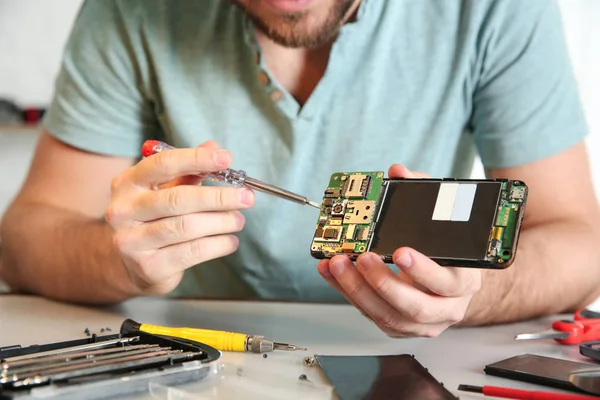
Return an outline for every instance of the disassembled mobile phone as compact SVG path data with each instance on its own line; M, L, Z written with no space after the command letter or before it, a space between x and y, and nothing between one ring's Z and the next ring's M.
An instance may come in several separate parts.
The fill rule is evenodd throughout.
M570 382L569 377L570 375L579 371L585 371L595 367L596 364L556 358L527 353L508 358L485 366L484 371L486 374L540 385L578 392L583 391Z
M528 191L525 182L503 179L397 179L384 178L384 172L371 172L339 172L332 175L324 196L310 250L313 257L319 259L331 258L336 255L345 255L354 260L362 253L371 252L378 254L386 263L392 263L392 255L396 249L406 246L413 248L444 266L460 266L493 269L504 269L514 262Z

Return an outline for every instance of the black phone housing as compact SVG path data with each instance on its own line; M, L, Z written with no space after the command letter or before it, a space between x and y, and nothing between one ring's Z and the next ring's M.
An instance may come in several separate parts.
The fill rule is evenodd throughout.
M585 392L572 384L569 380L569 375L580 370L588 370L596 365L586 363L537 355L531 354L522 354L485 366L484 371L486 374L545 386L577 392Z
M519 209L511 238L510 259L499 262L497 258L487 257L490 240L490 233L493 229L502 195L502 184L510 182L516 185L524 185L523 182L504 179L487 179L483 180L471 179L389 179L384 179L385 195L381 197L372 241L369 250L381 256L386 263L393 263L392 255L397 248L405 246L413 248L427 256L440 265L468 267L487 269L504 269L513 264L516 254L525 209L526 193ZM432 211L436 207L440 183L473 184L477 185L468 221L446 221L432 220Z

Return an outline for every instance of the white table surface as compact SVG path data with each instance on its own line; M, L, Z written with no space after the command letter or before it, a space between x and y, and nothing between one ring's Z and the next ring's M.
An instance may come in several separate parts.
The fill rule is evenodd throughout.
M579 354L578 346L562 346L550 340L534 341L515 341L514 336L520 333L547 329L554 318L491 327L450 329L437 338L395 339L387 337L353 308L345 305L335 305L201 300L171 300L160 298L139 298L114 307L98 308L59 303L31 296L1 295L0 300L0 347L19 344L23 346L75 339L87 338L84 329L99 333L101 328L111 327L113 333L117 333L124 319L131 318L139 322L176 327L184 326L235 331L250 334L261 334L277 341L291 343L308 348L308 352L272 352L265 360L260 354L240 353L223 353L221 361L263 368L267 372L271 371L296 377L305 373L312 382L328 384L318 367L304 367L303 357L316 354L367 355L411 354L453 393L463 399L484 399L481 395L456 391L459 384L483 385L495 385L556 391L548 388L486 375L482 372L486 364L523 353L531 353L581 361L590 361Z

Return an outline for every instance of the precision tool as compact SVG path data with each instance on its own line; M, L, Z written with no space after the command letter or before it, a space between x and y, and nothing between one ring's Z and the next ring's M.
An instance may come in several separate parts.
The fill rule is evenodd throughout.
M184 352L180 350L174 350L172 351L156 352L150 355L142 354L124 357L117 361L113 360L100 361L88 367L72 366L61 368L57 368L51 371L46 371L42 374L29 376L22 378L14 383L14 387L29 386L27 385L44 383L50 381L55 381L69 379L114 371L133 369L141 366L154 364L183 359L189 359L194 356L195 352Z
M518 340L549 339L553 339L560 344L571 345L600 340L600 313L586 309L575 312L573 320L557 320L552 323L551 329L539 332L519 334L514 338Z
M576 387L588 393L594 394L600 396L600 369L590 369L586 370L577 371L569 375L569 381Z
M124 353L144 349L154 349L160 346L157 344L144 344L142 345L137 345L121 346L112 348L108 348L63 354L39 357L31 359L25 359L20 361L4 362L0 364L0 374L4 373L4 371L15 368L19 368L32 365L42 365L51 363L66 362L83 358L84 359L94 358L100 356L117 353Z
M53 365L37 368L30 368L14 372L9 371L12 375L7 374L0 376L0 383L15 382L26 380L29 378L40 376L72 371L77 371L78 374L85 370L103 365L116 365L128 361L181 353L181 350L171 350L166 348L150 352L143 350L134 351L124 356L105 358L100 360L93 359L87 360L82 364L78 360L71 362Z
M106 348L114 345L125 344L138 341L140 337L125 337L121 338L91 343L83 345L41 352L6 358L1 361L0 366L4 366L4 364L22 360L26 360L35 359L47 356L59 355L97 349Z
M598 400L598 396L559 393L542 391L537 391L518 389L490 386L479 387L481 386L464 385L460 384L458 388L459 391L478 393L488 396L507 399L530 400Z
M278 187L247 176L246 172L242 170L226 169L218 172L197 175L203 179L208 179L217 182L222 182L227 183L239 188L244 187L248 187L275 196L303 205L309 205L320 210L320 204L309 200L305 197L291 192ZM160 141L154 140L147 140L142 147L142 156L147 157L166 150L174 149L174 147Z
M96 364L101 361L110 360L118 360L128 356L132 356L140 354L146 354L150 355L171 349L168 347L164 348L154 347L152 348L132 350L127 352L114 353L110 354L91 357L79 358L72 360L62 360L57 362L51 363L29 364L31 365L20 367L15 367L3 372L0 375L0 381L2 384L4 380L10 381L9 376L16 377L26 374L37 373L48 370L76 365L83 367L92 364Z
M306 348L301 348L295 345L277 342L259 335L248 335L241 333L191 328L173 328L139 323L130 319L126 319L121 326L121 334L134 334L141 331L152 334L172 337L186 339L206 344L218 350L224 351L264 353L276 350L291 351L306 351Z

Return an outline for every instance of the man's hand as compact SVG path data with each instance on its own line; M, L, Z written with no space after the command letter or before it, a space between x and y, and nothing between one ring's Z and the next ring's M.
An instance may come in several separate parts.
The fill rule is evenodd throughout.
M114 231L113 242L123 261L134 290L142 294L164 294L174 289L180 281L185 269L197 264L233 253L238 248L238 239L232 234L240 231L244 225L244 217L238 210L250 208L255 201L252 190L229 187L217 187L199 186L192 176L200 173L213 172L228 168L232 162L230 153L221 149L214 143L208 142L195 149L173 149L148 157L119 175L113 180L111 190L111 201L106 213L106 219Z
M317 268L321 275L367 317L373 321L386 334L393 337L408 337L412 336L435 337L446 329L462 320L473 296L481 288L481 273L478 269L442 267L427 257L411 248L399 248L393 254L394 263L401 271L396 275L377 255L366 253L358 257L355 268L352 262L345 256L337 256L329 260L320 261ZM388 176L395 177L418 178L427 175L413 172L400 165L394 165L389 169Z

